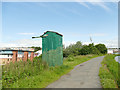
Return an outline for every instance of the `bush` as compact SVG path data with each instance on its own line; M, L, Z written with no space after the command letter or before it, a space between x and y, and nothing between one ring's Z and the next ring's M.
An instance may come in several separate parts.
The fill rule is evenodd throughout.
M103 44L98 44L94 46L101 52L99 53L106 54L107 53L107 49L105 45Z
M105 88L116 88L118 84L118 88L120 85L120 78L118 74L118 62L116 62L114 58L115 58L116 55L109 55L105 56L105 57L102 62L102 66L99 71L99 75L101 79L102 86Z
M100 51L95 47L93 43L91 44L89 44L88 47L90 49L88 49L91 55L92 54L98 54L99 56L100 52Z
M102 79L101 81L104 88L116 88L116 84L114 80L110 79Z
M85 55L90 54L89 47L86 45L84 45L82 49L80 51L80 55Z
M72 44L67 47L65 48L67 49L63 48L63 57L68 57L70 55L75 55L73 56L80 55L79 52L79 51L82 47L82 43L79 41L77 42L75 43L77 44Z
M96 47L92 47L90 51L90 54L98 54L99 56L100 52Z
M63 57L68 57L70 55L70 51L68 49L64 49L63 52Z
M63 48L63 57L68 57L70 55L75 55L73 56L82 55L95 54L99 55L102 54L106 54L107 53L107 49L105 45L103 44L98 44L94 46L94 43L87 45L81 45L83 44L79 41L77 42L75 43L77 44L72 44L67 47L65 48L67 49Z
M74 61L74 57L73 59L74 56L73 55L69 55L68 57L68 61Z

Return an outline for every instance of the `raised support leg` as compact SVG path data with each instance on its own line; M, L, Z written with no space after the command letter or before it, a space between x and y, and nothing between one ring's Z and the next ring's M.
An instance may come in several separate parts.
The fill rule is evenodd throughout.
M34 56L34 52L31 52L30 60L33 61Z
M18 51L13 51L12 62L15 63L13 62L17 61Z
M27 61L28 59L28 52L26 51L24 51L24 54L23 61Z

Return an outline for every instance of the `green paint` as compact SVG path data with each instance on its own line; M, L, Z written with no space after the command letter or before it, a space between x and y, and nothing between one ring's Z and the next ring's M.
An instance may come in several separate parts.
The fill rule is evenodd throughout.
M51 66L62 65L63 63L63 47L62 40L62 36L56 33L57 32L48 31L41 36L42 38L42 60L47 62L49 66Z

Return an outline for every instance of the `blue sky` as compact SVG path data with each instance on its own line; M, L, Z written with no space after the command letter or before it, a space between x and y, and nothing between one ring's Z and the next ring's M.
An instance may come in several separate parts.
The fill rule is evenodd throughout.
M41 39L37 39L33 40L30 38L33 36L38 36L42 35L45 31L50 30L58 32L62 34L63 34L64 42L65 45L69 45L70 43L74 43L77 41L81 41L84 43L89 43L90 41L90 35L92 38L94 43L103 43L107 44L106 42L110 43L111 41L111 45L117 38L118 30L118 10L117 3L108 2L104 3L98 2L94 3L86 2L82 3L78 2L61 2L63 3L57 2L49 2L45 3L41 2L15 2L5 2L3 3L2 4L2 37L1 46L7 44L11 46L29 46L33 45L37 46L41 45Z

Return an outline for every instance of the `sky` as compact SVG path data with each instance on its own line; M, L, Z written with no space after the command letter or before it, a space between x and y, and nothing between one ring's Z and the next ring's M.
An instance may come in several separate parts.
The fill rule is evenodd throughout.
M18 47L39 46L43 47L42 46L41 38L36 39L32 39L32 36L39 36L43 34L44 32L48 30L55 31L63 35L63 44L65 44L65 46L75 43L80 40L83 44L89 44L90 42L90 36L95 44L102 43L103 43L108 47L116 47L118 43L118 4L114 2L2 2L2 38L0 42L0 47Z

